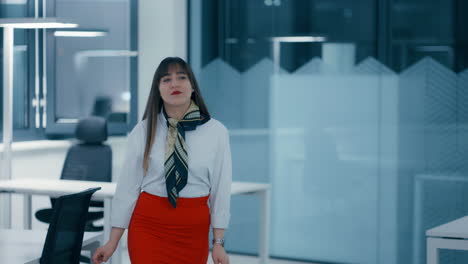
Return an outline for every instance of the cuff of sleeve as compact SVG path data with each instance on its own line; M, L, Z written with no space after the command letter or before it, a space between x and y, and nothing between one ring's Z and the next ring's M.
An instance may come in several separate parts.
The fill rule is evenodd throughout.
M113 211L111 214L111 226L114 227L124 228L127 229L129 225L129 219L126 218L128 217L121 217L117 216Z
M134 204L130 204L130 205L125 204L125 206L121 205L120 201L113 201L113 204L111 214L111 225L114 227L124 228L127 229L129 225L134 206Z
M130 224L123 220L112 219L111 224L112 227L115 227L127 229L129 225Z
M230 214L212 214L211 217L211 224L212 228L227 229L230 219Z

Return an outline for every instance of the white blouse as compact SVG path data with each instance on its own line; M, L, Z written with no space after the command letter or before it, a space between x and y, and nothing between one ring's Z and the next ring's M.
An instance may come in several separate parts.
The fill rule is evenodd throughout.
M188 150L188 184L179 192L179 197L201 197L209 195L209 203L212 227L224 229L228 227L230 216L230 198L232 175L231 157L228 130L218 121L212 118L208 122L191 131L186 131L185 139ZM149 166L147 175L143 177L143 159L146 134L146 120L139 122L129 134L127 140L126 153L122 171L118 180L116 192L112 204L112 227L128 228L129 224L137 200L141 191L167 198L164 173L164 166L165 144L168 130L165 118L161 111L158 117L156 136L150 155Z

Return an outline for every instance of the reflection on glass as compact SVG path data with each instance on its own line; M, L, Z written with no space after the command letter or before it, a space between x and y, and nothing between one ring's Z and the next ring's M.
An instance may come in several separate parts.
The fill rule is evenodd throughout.
M230 129L233 160L234 180L268 182L272 184L271 255L319 262L385 264L410 263L425 264L425 230L468 214L468 204L465 193L468 176L468 104L468 35L465 18L468 13L468 1L412 0L393 1L387 10L380 10L388 1L297 0L263 1L205 0L191 6L191 47L191 62L199 76L200 85L211 113ZM227 235L233 242L226 246L236 252L255 253L257 249L256 235L258 220L251 217L259 208L253 200L236 198L232 203L232 223ZM467 261L468 254L443 251L440 263L463 263ZM274 42L280 37L294 38L324 36L320 42Z
M28 52L27 45L15 45L14 50L13 81L14 92L13 95L13 129L18 129L25 128L29 126L28 121L28 108L27 104L28 100L28 78L25 76L28 76Z
M409 1L405 0L398 0L393 2L391 12L392 25L391 52L390 62L392 67L397 71L401 71L425 57L428 56L434 59L448 68L458 71L465 69L468 65L468 57L466 53L466 47L468 47L466 21L462 20L466 15L468 8L466 1L413 0Z
M129 1L79 1L57 0L56 9L57 16L67 17L78 22L83 29L89 28L102 29L98 32L106 32L105 36L93 37L63 37L61 33L55 40L56 46L56 67L57 71L56 78L56 117L59 121L74 120L81 117L91 115L98 115L107 118L109 122L128 123L130 107L130 59L136 56L135 52L130 52L130 14Z
M29 100L28 87L30 80L29 81L28 57L30 54L29 47L25 44L29 42L28 35L26 30L16 29L14 32L15 36L14 37L15 42L14 45L14 68L13 85L14 89L13 98L13 129L24 129L29 127L29 118L28 109ZM16 1L12 2L8 1L0 1L0 18L10 18L27 17L27 1ZM3 85L0 85L0 108L3 113ZM0 50L3 50L3 30L0 28ZM2 130L3 124L3 114L0 114L0 131ZM0 70L3 66L3 56L0 56ZM3 80L0 73L0 84L3 84Z

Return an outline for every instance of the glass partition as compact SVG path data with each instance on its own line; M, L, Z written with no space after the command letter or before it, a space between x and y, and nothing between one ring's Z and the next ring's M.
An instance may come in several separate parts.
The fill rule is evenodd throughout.
M137 52L130 49L130 1L82 1L56 0L56 16L72 19L80 24L80 28L87 30L93 30L103 34L92 37L85 37L55 36L56 56L56 69L60 69L60 74L56 74L56 114L58 122L90 115L103 116L111 122L127 122L130 109L130 59L137 56Z
M234 180L264 182L272 184L272 205L270 239L271 255L275 257L330 263L425 263L425 230L468 214L468 163L465 155L468 151L467 117L468 59L467 35L463 20L468 14L468 7L463 1L305 0L224 1L205 0L190 2L190 62L196 73L210 112L230 129L233 159ZM235 197L232 204L232 222L227 234L229 238L228 250L248 254L257 253L258 218L253 217L260 207L254 197ZM441 263L460 263L468 260L466 252L442 251Z

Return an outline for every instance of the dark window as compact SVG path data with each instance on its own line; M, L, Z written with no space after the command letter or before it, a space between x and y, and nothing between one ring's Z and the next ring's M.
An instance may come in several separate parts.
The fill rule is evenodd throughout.
M70 0L38 1L38 7L34 6L34 1L6 1L0 3L0 17L44 17L57 17L70 20L79 24L78 31L103 34L103 36L86 37L82 34L72 36L66 35L70 30L28 30L15 29L13 115L14 141L48 137L54 138L72 135L77 120L82 117L92 115L102 116L108 118L110 134L124 134L136 123L137 113L137 30L136 26L137 14L137 2L128 0L116 1L76 1ZM3 97L3 88L1 87L0 99ZM0 103L3 111L3 99ZM4 123L0 122L0 129Z
M28 138L33 138L41 135L41 132L35 130L31 123L30 106L31 98L31 90L33 86L33 82L32 75L34 71L34 32L29 30L15 29L14 34L14 62L13 69L14 73L13 78L14 91L13 96L13 118L14 140ZM27 17L33 15L30 5L25 1L2 1L0 4L0 18L4 18ZM0 74L0 107L1 111L0 120L0 135L3 129L3 75L4 74ZM0 28L0 70L3 73L3 29Z
M395 70L400 71L415 63L426 56L430 57L447 67L453 70L458 71L465 69L468 65L468 61L466 53L467 45L466 15L468 10L468 6L466 1L454 0L450 1L436 0L397 0L393 2L391 10L391 49L390 64Z

